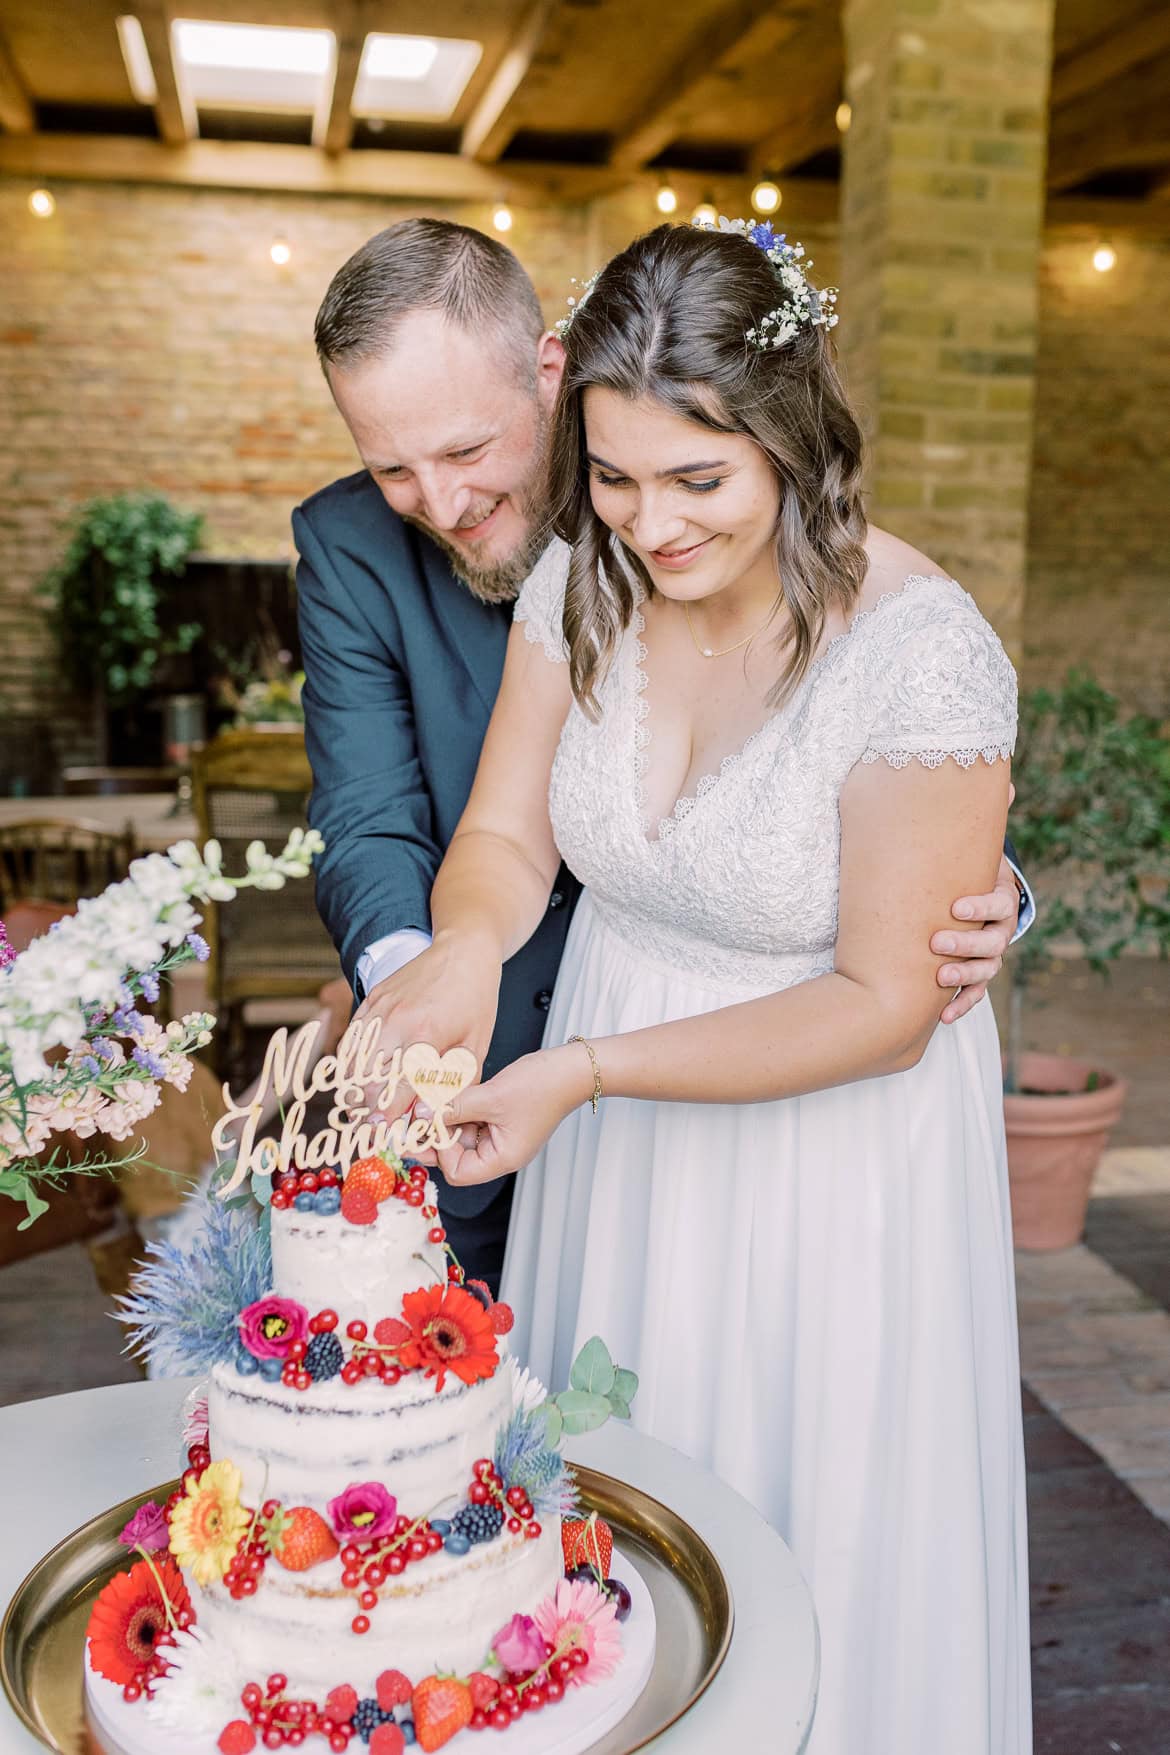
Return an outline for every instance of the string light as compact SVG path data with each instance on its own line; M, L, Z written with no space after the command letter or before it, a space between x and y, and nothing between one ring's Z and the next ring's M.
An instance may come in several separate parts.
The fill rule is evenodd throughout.
M780 207L782 202L782 192L776 183L767 178L762 178L753 188L750 199L754 211L762 215L774 214Z
M509 207L505 204L500 204L494 211L492 221L496 230L505 233L511 230L513 225L513 216Z
M843 134L849 131L852 119L852 105L847 101L842 100L836 108L835 117L836 126L839 132Z
M714 227L717 223L718 219L717 209L711 201L705 199L698 204L692 213L691 220L692 224L697 225Z
M1092 261L1093 268L1101 273L1109 272L1116 265L1116 254L1112 246L1107 243L1102 243L1094 251Z
M658 212L664 215L670 215L676 212L678 205L678 196L676 190L668 183L664 183L659 186L655 199Z
M278 266L285 266L290 262L292 253L289 244L282 238L277 237L271 244L269 254L273 263Z
M28 205L31 212L36 216L42 218L47 218L52 216L56 208L55 198L49 190L39 187L28 196Z

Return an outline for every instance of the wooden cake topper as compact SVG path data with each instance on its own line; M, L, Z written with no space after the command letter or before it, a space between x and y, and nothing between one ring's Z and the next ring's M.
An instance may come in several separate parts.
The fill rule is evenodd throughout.
M237 1154L233 1176L219 1192L221 1200L238 1188L249 1174L270 1177L275 1170L335 1168L344 1171L354 1160L385 1151L402 1158L428 1149L445 1149L457 1142L443 1121L446 1108L478 1076L478 1063L471 1050L457 1046L441 1054L430 1044L416 1043L387 1055L377 1048L379 1020L350 1024L333 1055L314 1056L322 1023L314 1019L289 1038L287 1027L278 1029L269 1040L260 1077L245 1101L235 1101L226 1082L222 1090L226 1109L210 1135L217 1154ZM371 1118L390 1103L403 1080L427 1110L416 1114L414 1105L392 1123ZM307 1105L313 1097L328 1094L333 1098L327 1126L307 1138L302 1131ZM275 1107L282 1116L281 1135L256 1138L265 1115ZM230 1134L236 1123L241 1123L238 1140Z

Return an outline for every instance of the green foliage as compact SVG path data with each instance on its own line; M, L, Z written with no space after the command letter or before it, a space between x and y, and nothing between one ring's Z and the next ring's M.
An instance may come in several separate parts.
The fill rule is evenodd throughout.
M548 1428L547 1442L554 1446L563 1434L575 1435L601 1427L610 1417L629 1418L631 1402L638 1386L637 1374L627 1369L616 1367L604 1342L594 1336L580 1351L571 1368L569 1389L550 1397L545 1405Z
M63 562L46 578L61 661L69 682L86 694L102 689L111 705L125 704L151 687L162 659L189 650L201 631L199 623L186 623L167 634L160 623L160 578L181 574L202 532L201 514L179 512L164 496L124 494L90 501L79 512Z

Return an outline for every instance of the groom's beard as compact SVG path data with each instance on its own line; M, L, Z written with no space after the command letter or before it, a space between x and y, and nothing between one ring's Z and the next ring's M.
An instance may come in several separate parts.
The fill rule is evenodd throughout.
M514 552L504 559L478 564L475 558L423 519L408 517L404 520L421 531L446 555L455 574L481 602L495 604L513 601L551 538L546 496L546 479L551 425L549 417L539 409L533 466L525 487L512 497L528 526L528 533ZM486 503L469 509L463 521L469 529L487 516L492 507Z

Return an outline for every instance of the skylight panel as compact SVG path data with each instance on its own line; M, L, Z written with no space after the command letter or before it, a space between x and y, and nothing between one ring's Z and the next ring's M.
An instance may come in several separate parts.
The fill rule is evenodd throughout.
M366 39L352 103L353 115L365 117L445 120L453 113L482 55L482 45L474 40L371 33Z
M335 66L336 42L332 31L177 19L172 24L172 40L186 89L196 104L206 107L265 109L314 113L325 102Z

